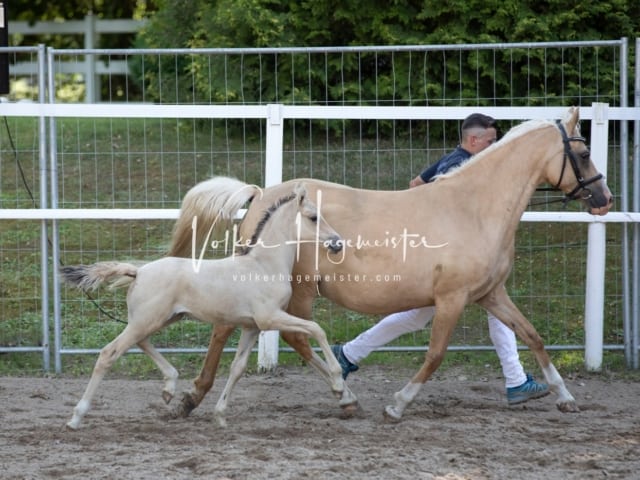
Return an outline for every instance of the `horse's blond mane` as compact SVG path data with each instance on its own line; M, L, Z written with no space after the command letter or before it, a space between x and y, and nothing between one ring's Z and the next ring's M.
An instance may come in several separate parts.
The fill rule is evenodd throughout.
M529 120L513 127L497 142L480 152L471 157L471 159L459 166L446 173L437 176L434 181L437 181L458 174L458 173L476 162L481 161L484 156L489 155L495 150L516 139L534 130L555 124L549 120Z

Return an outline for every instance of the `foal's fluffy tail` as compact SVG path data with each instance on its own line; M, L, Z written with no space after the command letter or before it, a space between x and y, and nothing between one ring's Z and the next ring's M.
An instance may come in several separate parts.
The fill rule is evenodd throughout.
M138 267L128 263L112 262L102 262L89 265L64 266L59 269L62 279L68 284L76 287L85 291L96 289L104 283L109 283L111 288L118 288L129 284L136 278Z
M229 226L240 209L257 194L261 194L260 188L234 178L219 176L202 182L191 188L183 199L179 217L174 226L171 243L167 256L184 257L192 257L194 242L200 249L204 242L213 232L217 235Z

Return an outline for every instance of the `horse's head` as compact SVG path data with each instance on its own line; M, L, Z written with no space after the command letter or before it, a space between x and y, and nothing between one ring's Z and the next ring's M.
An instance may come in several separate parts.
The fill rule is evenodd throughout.
M294 192L300 215L300 239L305 240L311 239L316 240L333 253L337 253L341 251L343 247L343 241L339 234L328 224L321 214L321 207L322 191L318 190L316 196L317 205L309 197L304 183L298 183L294 188Z
M566 194L566 200L580 200L588 208L590 213L596 215L605 215L609 210L613 202L613 198L603 176L597 169L591 159L589 150L586 145L584 138L580 136L579 125L579 109L573 106L569 111L566 119L562 122L558 121L557 125L563 142L563 158L557 182L554 187L561 190Z

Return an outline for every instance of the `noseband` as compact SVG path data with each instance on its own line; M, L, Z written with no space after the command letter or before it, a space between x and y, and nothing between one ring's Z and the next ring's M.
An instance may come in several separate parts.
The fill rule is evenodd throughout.
M555 121L560 131L562 137L564 148L564 155L561 173L558 181L554 187L555 190L558 190L563 178L568 158L578 183L574 189L565 195L563 202L566 205L569 201L579 199L586 200L592 197L591 191L587 186L603 178L601 172L589 179L585 180L580 171L575 153L571 150L570 142L575 141L586 142L585 138L576 136L568 137L564 127L559 119Z

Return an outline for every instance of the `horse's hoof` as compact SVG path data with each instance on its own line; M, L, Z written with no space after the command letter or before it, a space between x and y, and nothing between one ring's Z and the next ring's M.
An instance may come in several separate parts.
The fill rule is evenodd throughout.
M163 391L162 393L162 397L165 403L165 404L169 404L173 398L174 396L173 394L167 391Z
M79 427L79 423L81 422L72 420L68 422L67 421L66 428L68 430L74 431L77 430Z
M182 399L179 405L177 405L173 412L175 418L187 418L190 414L196 407L195 401L190 393L183 393Z
M222 416L219 415L215 415L215 419L217 424L220 428L225 428L227 427L227 423L226 419Z
M568 401L570 402L558 402L556 405L558 409L559 410L564 413L576 413L580 412L580 410L576 403L572 401Z
M391 423L396 423L400 421L401 419L401 414L399 414L396 410L394 406L387 406L384 411L383 413L385 420Z

